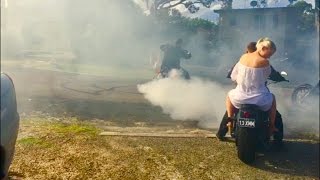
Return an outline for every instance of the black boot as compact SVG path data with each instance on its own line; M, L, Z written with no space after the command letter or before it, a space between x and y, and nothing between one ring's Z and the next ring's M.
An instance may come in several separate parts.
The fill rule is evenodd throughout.
M218 132L217 131L216 136L219 140L223 140L225 139L225 135L226 135L228 131L228 127L227 125L229 121L228 119L227 112L226 112L223 117L221 122L220 125Z

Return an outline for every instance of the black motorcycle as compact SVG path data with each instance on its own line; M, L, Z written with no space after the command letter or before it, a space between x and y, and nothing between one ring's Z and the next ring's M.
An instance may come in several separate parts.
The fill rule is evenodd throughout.
M237 151L238 156L240 160L246 163L252 163L255 159L255 155L257 148L261 148L268 146L269 141L270 137L268 133L269 129L269 119L268 112L261 111L256 105L248 104L242 104L237 114L236 119L234 123L235 124L234 129L234 136L236 141Z
M244 104L239 107L235 120L232 123L232 125L229 125L232 137L234 136L237 148L237 153L240 160L248 164L254 162L255 158L255 155L258 150L265 150L271 148L270 142L269 125L270 127L269 112L261 111L256 105L252 104ZM275 142L282 142L283 136L283 126L281 121L277 123L281 123L281 126L277 125L278 131L274 133L273 137Z
M161 57L161 55L152 55L154 56L150 57L150 61L154 70L156 71L156 75L153 79L173 78L181 78L187 80L191 79L190 78L188 71L181 67L179 66L181 65L170 66L162 65L162 62L160 61ZM192 56L190 52L186 50L183 50L183 58L186 59L190 59Z
M187 70L186 72L186 70L182 68L176 69L163 68L159 73L157 77L158 79L161 78L180 78L188 80L190 79L190 75L189 74Z
M320 79L317 84L318 85L313 86L309 84L304 84L300 85L294 89L294 90L291 97L292 103L297 107L302 107L308 105L312 103L312 101L320 99L319 98L319 87Z

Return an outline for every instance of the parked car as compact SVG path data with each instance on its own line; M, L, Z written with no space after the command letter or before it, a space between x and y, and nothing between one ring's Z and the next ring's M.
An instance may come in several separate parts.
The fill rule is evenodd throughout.
M0 135L1 133L0 154L0 179L7 177L8 171L13 158L18 131L19 127L19 123L20 119L17 111L17 107L15 90L13 82L11 78L5 73L1 73L1 128Z

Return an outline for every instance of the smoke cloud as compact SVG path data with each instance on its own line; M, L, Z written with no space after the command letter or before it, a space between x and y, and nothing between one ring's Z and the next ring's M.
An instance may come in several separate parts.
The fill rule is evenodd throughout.
M225 102L226 92L220 84L207 80L203 80L194 76L191 80L187 80L171 78L168 78L156 80L143 84L138 85L139 92L143 93L145 98L149 100L154 106L159 106L163 109L164 113L170 114L171 118L178 120L199 120L200 126L205 127L216 127L216 124L219 122L225 111Z
M319 134L319 96L314 96L308 97L306 102L301 106L295 106L292 101L291 97L293 89L289 88L284 88L277 84L269 86L271 92L275 94L277 102L277 110L281 113L284 125L284 130L285 134L296 136L301 135L297 133L308 134L312 134L318 136Z
M91 64L100 66L117 65L125 67L140 69L147 67L152 71L149 65L149 57L152 52L159 52L160 43L174 42L181 33L180 30L170 30L177 33L168 34L149 16L145 16L143 12L148 10L148 4L141 0L116 0L100 1L94 0L90 1L78 0L57 1L49 0L31 0L29 1L8 1L8 7L1 6L1 59L6 59L6 55L16 56L25 50L37 52L54 52L65 51L74 53L75 58L71 61L75 63ZM238 59L245 50L247 43L266 36L271 38L278 45L283 35L272 30L273 26L266 26L268 34L262 34L255 28L240 29L230 37L235 43L229 45L225 42L214 39L213 41L218 44L217 48L208 50L204 48L203 44L206 40L203 35L199 33L184 40L184 47L194 55L190 60L182 61L182 65L189 71L192 78L190 81L166 79L152 81L138 86L138 90L154 105L162 107L165 113L170 114L172 118L181 120L196 119L203 123L212 122L219 123L225 109L225 97L232 84L229 80L225 78L227 71ZM285 58L284 47L280 47L270 61L276 70L280 71L284 70L288 72L288 79L291 83L282 83L271 86L271 91L275 93L279 109L285 122L296 127L303 127L301 131L308 131L310 127L319 126L319 103L311 107L313 114L304 111L300 112L302 118L292 115L292 111L299 112L293 108L290 99L292 89L301 84L308 83L315 86L319 79L319 41L315 41L304 48L297 48L285 47L293 50L302 55L300 64L292 65L290 61L283 62L277 60ZM303 40L315 39L313 34L302 34L288 35L288 39L294 39L298 37ZM217 14L212 12L213 5L208 16L203 12L206 8L201 8L200 16L208 19L211 17L217 19ZM54 95L57 88L53 82L45 81L43 86L52 87L51 91ZM234 1L234 8L244 8L243 2ZM246 19L238 19L238 25ZM20 87L29 87L31 84L25 84ZM279 29L284 29L283 25L279 23ZM230 85L227 89L222 83ZM250 34L250 38L246 38L245 34ZM203 76L211 80L203 80ZM196 13L188 16L195 17ZM62 59L56 58L57 62ZM114 72L116 77L118 72ZM305 124L309 124L308 129Z

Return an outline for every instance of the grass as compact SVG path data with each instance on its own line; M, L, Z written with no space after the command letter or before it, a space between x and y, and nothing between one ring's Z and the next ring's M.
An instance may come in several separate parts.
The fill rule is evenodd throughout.
M53 145L52 144L43 139L36 137L25 137L27 138L23 138L19 140L18 139L18 143L22 145L23 146L37 146L45 148L49 148Z
M220 142L216 139L204 138L163 138L141 137L110 137L98 135L101 129L85 122L80 122L74 118L59 120L52 118L33 118L21 119L19 138L16 145L16 152L9 174L11 178L24 179L318 179L319 175L318 169L319 143L311 141L303 142L288 142L289 152L279 152L260 157L254 165L250 166L244 164L237 158L235 144L231 142Z
M95 127L91 125L83 124L66 124L56 123L52 125L51 126L52 130L58 133L69 134L69 133L77 135L82 134L90 135L94 136L99 134L97 133L101 132Z

